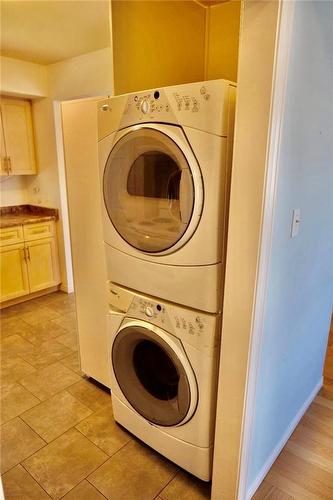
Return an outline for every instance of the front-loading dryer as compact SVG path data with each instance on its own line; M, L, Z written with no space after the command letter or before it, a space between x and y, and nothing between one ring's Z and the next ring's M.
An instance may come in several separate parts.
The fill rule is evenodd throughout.
M100 101L98 107L100 176L104 202L102 207L106 256L109 279L127 287L208 312L219 312L222 271L226 238L235 100L235 84L224 79L164 88L124 95Z
M220 315L205 313L180 306L134 292L110 283L108 296L109 300L108 332L112 403L115 420L147 444L185 469L204 480L210 480L211 474L215 419L219 349Z

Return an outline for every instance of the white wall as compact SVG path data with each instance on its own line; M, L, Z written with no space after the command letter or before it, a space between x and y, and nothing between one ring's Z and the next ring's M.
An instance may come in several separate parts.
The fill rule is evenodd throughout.
M6 206L26 204L27 202L27 193L26 189L25 176L15 176L11 177L2 177L0 183L1 181L1 193L0 206Z
M111 47L102 49L56 63L52 64L48 66L48 76L50 92L51 96L55 99L64 100L110 94L113 90L112 56Z
M283 129L280 148L272 247L268 280L268 293L264 320L262 353L258 369L250 468L248 479L248 489L252 490L265 473L267 465L279 450L296 419L301 416L314 392L321 382L332 308L333 290L333 81L332 49L333 45L333 3L322 1L296 1L295 6L293 32L287 88ZM299 235L295 238L290 237L293 208L301 208L301 221Z
M30 97L32 98L46 96L48 95L47 76L47 67L42 65L10 58L6 57L0 57L1 73L0 81L1 83L1 93L16 96Z
M35 143L38 167L38 171L37 175L31 176L27 176L26 182L27 190L27 197L31 204L59 208L59 182L57 164L56 146L53 113L53 104L51 98L42 98L34 101L32 106L33 110L33 120L35 132Z
M63 253L62 257L63 267L67 272L68 283L66 288L73 289L73 281L72 258L70 242L70 233L66 182L65 163L64 157L60 101L90 96L108 95L113 93L113 73L111 48L109 47L56 63L48 66L48 76L50 96L47 100L48 106L53 108L49 116L49 125L54 128L53 138L54 142L49 154L54 156L53 160L57 165L57 171L59 191L59 206L62 218L62 233L60 237L63 243ZM53 182L49 175L49 180Z

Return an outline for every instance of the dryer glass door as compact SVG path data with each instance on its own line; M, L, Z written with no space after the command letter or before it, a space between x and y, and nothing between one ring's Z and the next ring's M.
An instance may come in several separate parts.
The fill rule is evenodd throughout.
M191 405L191 389L188 374L189 367L185 367L171 347L157 334L146 328L139 326L128 326L119 331L115 339L112 350L112 359L113 369L119 386L127 400L138 413L151 422L163 426L175 426L184 420L188 413Z
M189 165L182 151L172 139L160 131L148 128L141 128L129 132L120 139L112 149L105 166L103 182L104 199L107 211L114 227L124 240L132 246L142 251L149 253L161 252L171 248L177 243L184 234L190 222L194 205L194 183Z

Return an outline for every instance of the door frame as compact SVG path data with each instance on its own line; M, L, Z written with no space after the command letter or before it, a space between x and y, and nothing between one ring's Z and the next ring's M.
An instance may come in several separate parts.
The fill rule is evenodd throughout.
M293 23L294 0L278 0L274 1L246 0L242 3L238 72L239 76L235 131L234 153L230 205L230 212L223 314L220 371L219 376L212 492L212 500L229 499L247 500L252 496L270 467L264 470L251 487L251 492L247 483L251 449L257 379L262 343L263 324L267 294L267 282L271 251L280 140L284 111L284 103L288 72L288 63Z

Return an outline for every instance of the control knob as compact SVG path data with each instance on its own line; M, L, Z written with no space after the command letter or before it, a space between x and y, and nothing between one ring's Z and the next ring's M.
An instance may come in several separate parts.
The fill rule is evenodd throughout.
M142 112L142 113L147 114L150 110L150 104L148 100L144 99L141 104L140 108Z
M154 312L152 308L148 306L146 307L144 313L145 311L146 316L151 317L154 315Z

